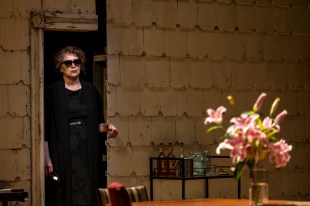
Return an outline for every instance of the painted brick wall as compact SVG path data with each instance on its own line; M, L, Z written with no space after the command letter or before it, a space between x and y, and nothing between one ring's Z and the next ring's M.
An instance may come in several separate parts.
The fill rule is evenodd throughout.
M274 98L278 96L282 99L279 110L288 109L289 115L282 124L281 136L293 145L292 158L288 166L280 170L270 169L270 198L310 200L310 187L307 182L310 174L310 145L309 141L310 95L310 17L309 0L234 0L107 0L108 79L109 85L108 104L109 120L119 127L119 137L114 140L108 140L108 174L109 182L120 181L126 185L149 184L149 157L156 156L159 143L184 142L186 151L208 151L214 155L219 133L205 135L206 128L203 124L206 108L227 105L226 96L233 95L237 102L237 106L226 113L228 118L250 108L262 90L268 94L263 111L266 115ZM177 181L155 180L154 199L181 199L181 183ZM224 179L210 181L210 197L236 197L236 181ZM186 182L187 198L204 197L204 181ZM242 180L242 197L248 197L248 182L247 173Z

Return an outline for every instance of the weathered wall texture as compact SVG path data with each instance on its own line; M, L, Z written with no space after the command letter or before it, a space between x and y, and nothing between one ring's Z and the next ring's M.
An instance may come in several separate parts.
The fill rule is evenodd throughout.
M0 88L0 158L1 165L0 174L0 179L12 181L12 187L23 188L31 194L31 149L30 124L31 120L30 111L31 104L30 99L30 61L29 48L30 44L29 11L32 9L38 9L40 5L38 1L25 2L21 1L15 2L2 0L0 3L0 59L1 63Z
M119 129L119 137L114 140L108 140L108 174L109 182L120 181L126 185L149 184L149 157L157 155L157 145L161 142L184 142L187 151L198 151L207 150L214 155L218 134L205 134L205 127L203 123L206 108L226 105L226 96L231 93L237 101L236 108L228 111L227 118L251 107L257 96L263 91L268 92L268 99L263 109L266 113L270 104L276 96L282 97L279 110L288 109L289 117L283 122L281 135L294 146L291 163L283 169L270 172L270 198L301 199L310 200L310 188L309 184L310 168L309 118L310 84L310 21L309 0L181 0L107 0L108 63L108 73L109 89L108 99L109 121L114 123ZM93 0L42 1L38 0L23 1L0 0L0 60L1 64L0 87L0 179L11 180L14 187L20 187L30 192L30 200L22 205L31 205L31 139L31 95L37 95L31 91L31 74L30 11L42 10L70 14L95 14L95 4ZM156 180L154 199L176 199L181 197L180 182ZM210 197L236 197L236 183L233 179L212 181L210 187ZM187 181L187 198L203 197L204 191L203 181ZM242 180L242 197L247 196L247 177Z
M0 60L1 64L0 73L0 160L1 167L0 172L0 179L9 180L13 188L22 188L29 192L29 200L24 203L20 203L20 205L32 205L32 183L31 176L32 172L31 157L32 144L31 129L32 116L31 115L31 95L37 95L31 91L31 36L30 11L38 11L47 10L51 12L57 12L71 14L95 14L95 1L90 1L78 0L74 1L68 0L67 1L61 0L56 1L52 0L28 0L30 1L17 0L13 1L9 0L0 0ZM43 155L38 152L35 155ZM40 123L34 127L38 127Z
M310 111L309 107L310 95L310 18L309 1L277 0L181 0L107 0L108 60L108 77L109 87L108 106L110 119L119 129L119 137L114 140L108 140L108 171L109 181L120 181L127 185L145 184L149 186L149 157L156 156L159 143L184 142L187 151L200 151L207 150L214 155L219 133L206 135L203 123L206 108L222 105L228 106L225 97L231 93L236 99L236 107L228 111L227 118L251 108L257 97L263 91L268 93L267 100L262 110L266 115L274 98L278 96L282 99L279 111L287 108L289 115L282 124L281 136L293 145L292 158L288 166L283 169L270 171L270 197L288 199L310 199L310 187L308 181L310 173L310 158L309 125ZM154 199L176 199L181 197L181 182L176 181L156 180ZM210 197L236 197L236 184L235 180L212 180L210 190ZM188 198L203 197L204 191L203 181L196 180L186 182ZM248 182L247 173L242 180L242 197L248 196Z

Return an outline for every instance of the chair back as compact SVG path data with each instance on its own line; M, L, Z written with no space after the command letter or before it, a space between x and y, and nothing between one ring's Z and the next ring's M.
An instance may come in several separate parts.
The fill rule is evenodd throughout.
M127 187L126 190L128 191L130 198L131 202L137 202L144 201L148 201L148 197L146 187L142 185L138 186L132 187Z
M110 204L110 199L109 192L107 188L101 188L97 189L99 190L99 196L100 206L106 206L106 204Z
M126 187L126 189L129 195L130 201L132 202L149 201L147 193L146 186L142 185L138 185L140 186L128 187ZM109 192L110 191L106 188L99 188L99 193L101 205L104 206L111 203Z
M108 189L110 197L111 205L114 206L131 206L131 203L129 195L126 189L121 183L117 182L114 182L108 186Z

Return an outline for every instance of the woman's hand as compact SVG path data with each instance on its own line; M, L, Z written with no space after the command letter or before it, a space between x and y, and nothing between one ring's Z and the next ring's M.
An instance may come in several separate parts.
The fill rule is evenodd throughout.
M108 132L109 134L108 138L115 138L118 134L118 132L116 128L113 124L109 124L101 123L99 126L99 132L103 133L104 132Z
M108 124L108 128L109 134L108 138L115 138L118 134L118 132L115 126L111 124Z
M45 171L45 175L47 176L53 172L53 165L50 158L49 151L48 143L46 140L44 143L44 161Z
M48 163L45 164L45 175L48 176L53 172L53 165L51 161L50 160L46 162Z

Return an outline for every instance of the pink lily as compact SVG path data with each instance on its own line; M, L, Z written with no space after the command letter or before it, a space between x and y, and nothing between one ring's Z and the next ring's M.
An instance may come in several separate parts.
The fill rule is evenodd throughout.
M207 125L208 123L212 123L221 124L223 119L223 116L222 118L224 111L225 113L227 109L225 107L221 106L215 110L211 109L208 109L207 112L209 116L205 119L204 124Z
M280 132L280 127L279 125L274 123L274 122L270 117L266 117L263 121L262 124L265 129L274 129L278 132Z
M234 124L235 129L242 129L243 133L247 133L245 132L251 127L255 127L255 120L260 117L259 116L258 114L250 115L251 116L247 115L243 114L245 115L241 115L241 117L239 117L233 118L229 121Z
M269 158L269 159L271 163L275 163L276 167L277 168L284 167L289 162L290 158L290 156L288 152L292 150L292 145L288 145L285 141L286 140L281 139L281 140L275 143L271 143L270 146L271 152Z
M260 111L259 110L263 104L264 101L267 95L266 93L261 93L261 94L258 98L253 106L253 111L258 112L256 111Z
M284 118L287 114L287 111L285 110L283 111L279 114L277 116L275 119L275 124L279 124Z
M273 122L271 118L269 117L265 117L262 123L262 124L265 129L271 129L273 126Z
M249 146L250 148L250 143L246 141L244 141L244 138L242 134L239 135L234 137L233 137L226 142L230 145L231 149L232 147L230 154L231 159L232 157L232 162L235 164L241 162L245 160L247 156L247 151Z
M280 141L276 135L280 130L280 126L279 124L287 114L286 110L283 111L274 118L273 115L279 105L280 98L276 98L272 105L269 117L261 118L258 112L261 108L266 98L266 93L261 93L253 106L253 110L242 113L239 117L234 117L230 120L230 124L226 130L224 137L225 139L218 146L215 153L220 154L221 150L227 149L230 150L230 156L232 159L233 164L241 163L250 167L255 166L266 157L267 153L269 153L269 161L277 168L286 166L291 157L289 153L292 149L292 146L287 144L282 138ZM208 129L208 132L218 128L222 128L223 114L227 109L221 105L217 110L209 109L207 110L208 116L204 122L205 124L214 123L218 124ZM229 95L228 100L234 106L233 98ZM240 168L236 167L238 169L237 173L241 172Z
M248 142L252 142L254 138L255 139L262 140L261 143L265 146L267 145L266 134L258 129L254 128L250 128L247 132L246 135Z

